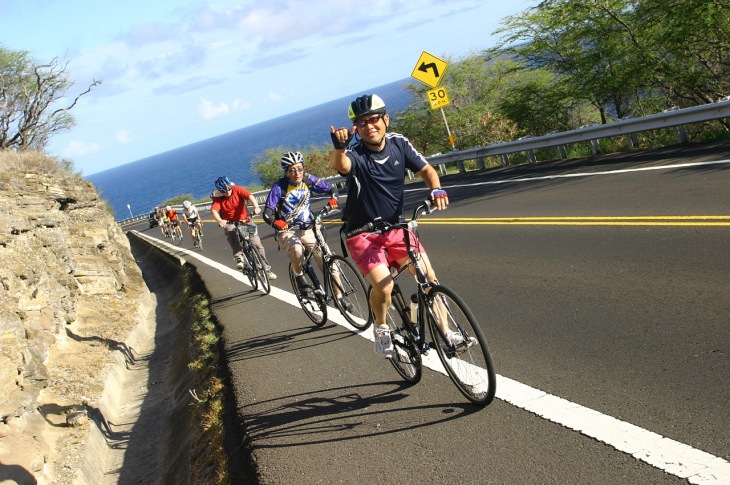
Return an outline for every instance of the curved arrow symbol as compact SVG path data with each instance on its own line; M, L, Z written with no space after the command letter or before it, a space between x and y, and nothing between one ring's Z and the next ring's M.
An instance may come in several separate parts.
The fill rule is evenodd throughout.
M439 72L437 67L435 63L424 64L426 62L422 62L420 66L419 65L418 70L423 72L426 73L429 69L433 69L434 74L434 77L438 78L439 76Z

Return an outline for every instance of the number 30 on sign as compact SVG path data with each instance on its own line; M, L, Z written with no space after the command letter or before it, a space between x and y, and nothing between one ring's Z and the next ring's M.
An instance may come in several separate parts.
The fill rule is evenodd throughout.
M450 104L450 101L445 87L438 87L427 91L427 96L432 110L433 109L437 109Z

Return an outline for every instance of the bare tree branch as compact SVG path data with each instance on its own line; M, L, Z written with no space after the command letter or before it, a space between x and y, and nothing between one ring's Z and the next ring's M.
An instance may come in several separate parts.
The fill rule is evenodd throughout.
M94 79L87 89L76 96L69 105L53 109L64 97L66 93L74 84L69 78L67 70L69 62L62 63L57 57L45 64L38 64L23 51L10 51L0 47L0 149L14 149L20 151L30 149L42 149L53 135L70 129L76 123L70 112L81 98L102 82Z

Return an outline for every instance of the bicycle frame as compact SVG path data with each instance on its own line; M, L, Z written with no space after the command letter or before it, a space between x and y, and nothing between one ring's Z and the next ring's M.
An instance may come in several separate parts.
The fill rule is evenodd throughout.
M319 211L312 223L305 229L312 228L315 238L315 246L313 250L309 250L306 246L303 246L305 256L302 262L302 270L308 272L313 281L318 287L314 289L321 291L324 296L326 301L330 301L332 298L328 288L321 282L314 268L312 261L316 251L319 250L323 259L323 278L328 270L331 258L333 253L329 248L321 231L321 217L331 210L326 206Z
M418 255L412 245L411 239L412 235L411 231L417 228L417 220L420 215L432 212L436 209L427 201L415 209L411 221L397 224L389 224L380 230L399 230L403 232L405 248L410 260L392 273L393 283L393 289L391 295L391 301L394 305L405 326L409 331L419 352L423 354L431 348L425 338L427 317L425 312L431 308L427 289L438 283L429 281L425 270ZM398 283L398 279L402 273L406 272L412 267L415 273L414 277L417 285L418 312L415 325L411 319L411 310ZM438 332L443 333L440 328Z

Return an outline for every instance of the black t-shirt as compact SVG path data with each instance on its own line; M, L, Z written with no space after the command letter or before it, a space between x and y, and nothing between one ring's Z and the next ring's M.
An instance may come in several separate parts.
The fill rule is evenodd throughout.
M395 133L386 133L384 150L378 152L370 151L360 139L344 152L352 162L350 171L347 175L348 196L342 219L346 222L349 230L360 227L380 217L385 221L396 222L403 211L403 196L406 168L417 174L428 162L403 135Z

